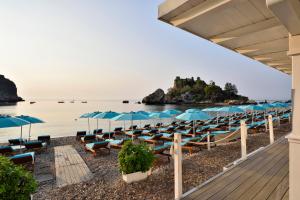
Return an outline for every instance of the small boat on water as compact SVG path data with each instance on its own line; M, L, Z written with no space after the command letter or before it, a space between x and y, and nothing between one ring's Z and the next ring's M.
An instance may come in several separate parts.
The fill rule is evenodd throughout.
M129 102L128 100L125 100L121 103L126 104L130 103Z
M66 103L63 101L58 101L58 103Z
M35 104L37 102L34 101L30 101L30 104Z
M81 103L87 103L87 101L81 101Z
M71 101L69 102L71 103L75 103L75 101L73 100Z

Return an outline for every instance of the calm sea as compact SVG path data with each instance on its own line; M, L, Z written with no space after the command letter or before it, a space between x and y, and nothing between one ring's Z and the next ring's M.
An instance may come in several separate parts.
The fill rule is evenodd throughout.
M0 106L0 114L17 115L28 115L40 118L47 123L32 125L32 130L31 134L34 139L39 135L47 134L53 137L71 136L75 135L76 131L88 129L87 119L79 119L80 115L88 112L99 111L105 111L126 112L143 110L146 111L162 111L168 109L175 108L180 110L184 110L188 108L195 108L195 106L189 106L185 105L179 106L174 105L156 106L130 103L128 104L124 104L120 101L88 101L88 103L84 104L78 101L74 103L66 102L62 104L57 103L57 101L37 101L37 103L31 104L28 102L21 102L14 105L8 105ZM15 138L20 136L20 128L6 128L4 129L0 129L0 142L4 142L11 138ZM107 120L98 120L98 126L106 131L108 130L109 125ZM24 139L28 137L29 126L23 126L23 133ZM90 119L90 123L91 129L95 129L97 126L97 120L93 119ZM112 122L112 127L124 127L124 122ZM148 123L154 123L158 122L153 120L148 122L136 122L137 125ZM126 123L126 127L130 126L130 122ZM169 122L171 120L165 120L165 122Z

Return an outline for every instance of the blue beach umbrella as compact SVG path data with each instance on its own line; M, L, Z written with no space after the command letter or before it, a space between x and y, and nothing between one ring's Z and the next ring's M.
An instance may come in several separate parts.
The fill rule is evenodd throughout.
M244 110L238 107L234 106L225 106L227 107L222 107L218 109L218 112L233 113L241 113L245 112ZM229 126L228 126L230 130L230 124L231 119L229 116L229 124L228 124Z
M249 105L245 107L244 108L243 110L247 111L251 111L252 113L252 124L253 122L253 115L255 111L264 111L267 109L261 106L255 105Z
M182 111L174 109L169 109L162 112L172 116L174 115L178 115L182 113Z
M153 119L157 119L160 120L164 119L168 119L172 118L172 115L166 114L168 113L160 112L154 112L150 114L149 117ZM160 133L160 128L159 131Z
M188 109L184 112L202 112L202 110L198 109Z
M285 103L279 102L274 102L276 103L272 103L271 105L276 108L285 108L289 107L289 105Z
M133 121L140 120L138 121L144 120L148 120L151 118L147 115L145 115L141 113L135 112L132 112L128 113L123 113L117 116L116 116L110 120L117 121L131 121L131 126L133 129ZM134 136L132 133L132 140ZM125 126L124 129L125 131Z
M44 123L45 123L45 122L38 118L30 116L20 115L21 116L17 116L15 117L23 120L29 122L29 134L28 138L30 141L31 135L31 124Z
M110 119L111 119L121 114L119 114L119 113L111 111L106 111L108 112L103 112L96 115L91 118L100 119L107 119L109 123L109 133L111 129L111 124Z
M97 115L101 113L102 112L97 111L95 112L86 113L80 116L80 118L87 118L88 120L88 128L90 134L90 123L89 119L92 118ZM97 120L97 130L98 128L98 118Z
M187 112L185 112L175 118L179 120L189 121L193 121L193 134L195 137L195 122L196 120L200 120L204 121L212 118L211 116L202 111L194 111L190 110Z
M145 111L140 110L142 111L138 111L135 113L144 114L142 115L147 115L147 116L151 113L149 113Z
M17 127L21 127L21 132L20 137L22 140L22 127L25 125L31 124L30 123L22 119L10 116L6 116L0 115L0 128L4 128ZM20 144L20 150L21 148L21 142Z

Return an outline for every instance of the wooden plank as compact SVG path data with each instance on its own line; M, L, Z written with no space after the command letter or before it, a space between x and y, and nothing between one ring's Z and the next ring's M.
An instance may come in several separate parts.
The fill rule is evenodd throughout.
M67 185L89 180L92 176L92 174L87 166L84 161L74 148L70 145L55 147L55 157L56 179L56 183L58 187L61 187Z
M251 175L249 179L247 179L234 190L231 194L227 195L225 199L229 200L234 199L247 199L247 197L242 195L244 195L247 193L251 194L255 194L257 190L269 181L270 177L274 176L288 161L288 160L285 155L287 155L285 153L279 158L281 159L277 162L273 162L273 161L265 165L267 166L262 169L264 170L256 171L252 171ZM222 190L222 194L226 194L223 192ZM275 185L274 188L276 187Z
M264 161L269 161L275 157L276 157L276 154L283 150L285 147L286 149L286 144L279 143L275 143L275 144L271 146L266 150L262 152L260 152L253 156L249 158L244 162L229 171L213 181L204 186L200 188L195 192L189 195L190 198L193 199L201 196L201 199L205 199L205 195L207 198L213 195L214 193L223 188L230 182L232 182L236 180L239 176L242 176L245 171L250 170L254 170L257 165L258 164L263 162ZM270 154L270 156L265 156L266 153Z
M279 200L283 199L285 195L289 190L289 174L287 174L282 181L276 188L268 198L268 200Z
M219 187L220 189L211 193L212 192L206 192L205 195L201 195L201 199L205 200L206 199L217 200L225 198L225 197L233 191L244 182L248 182L249 179L254 176L255 173L265 173L273 167L273 160L277 161L281 159L281 158L285 156L280 154L278 155L275 154L275 157L271 156L273 157L269 159L259 160L254 160L253 162L254 168L249 170L250 169L241 169L242 175L232 181L226 181L227 183L226 185L222 185Z

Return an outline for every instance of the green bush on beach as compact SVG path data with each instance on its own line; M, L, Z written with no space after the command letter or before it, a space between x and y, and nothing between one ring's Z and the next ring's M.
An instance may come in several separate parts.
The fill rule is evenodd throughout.
M152 167L154 159L155 159L154 155L152 151L148 145L144 143L139 144L135 144L131 141L127 141L123 146L121 150L118 155L119 164L120 170L121 173L128 174L137 172L142 171L140 172L145 172L149 170Z
M0 199L11 200L26 200L30 199L30 194L34 193L36 191L37 187L37 183L30 172L29 172L22 167L14 164L7 158L2 156L0 156Z

